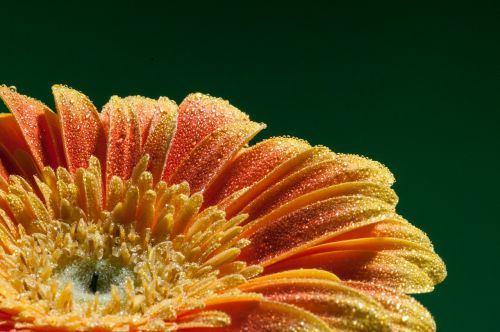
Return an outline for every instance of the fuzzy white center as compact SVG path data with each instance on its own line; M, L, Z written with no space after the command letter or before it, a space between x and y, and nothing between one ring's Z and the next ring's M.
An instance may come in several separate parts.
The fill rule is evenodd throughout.
M134 272L128 267L124 266L118 262L114 262L109 260L93 260L89 259L72 262L63 267L56 275L59 286L63 287L71 282L73 285L73 297L75 301L80 302L93 301L97 293L99 293L99 301L102 305L108 303L111 298L111 288L113 285L118 288L122 301L125 297L125 283L128 278L134 280Z

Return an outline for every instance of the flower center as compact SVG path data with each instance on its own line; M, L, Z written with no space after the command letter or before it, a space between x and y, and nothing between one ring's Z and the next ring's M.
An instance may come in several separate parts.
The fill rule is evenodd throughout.
M7 201L15 222L0 207L0 312L13 313L18 329L33 326L56 326L73 330L88 330L95 326L106 326L110 329L127 327L133 330L154 331L180 326L175 321L178 313L203 308L206 301L221 294L233 295L239 292L237 287L262 271L261 266L249 266L235 259L248 241L241 240L229 245L240 232L243 215L226 220L223 212L213 207L199 211L203 199L200 193L191 195L187 183L170 186L161 181L154 186L151 173L147 172L148 158L143 157L127 181L115 176L103 186L99 160L92 158L88 169L79 169L73 174L62 168L55 170L46 167L36 182L40 195L23 177L11 177L7 192L0 191ZM208 326L229 323L229 318L218 312L197 310L190 319L196 320L198 314ZM108 187L105 195L101 192L104 186Z
M119 290L121 302L125 301L126 290L125 286L128 279L134 280L135 276L130 267L126 266L115 260L97 260L86 259L70 263L60 268L60 271L55 273L54 278L57 279L59 285L66 285L73 282L73 297L76 302L93 301L96 295L99 294L102 304L106 304L110 301L112 296L111 291L113 285Z

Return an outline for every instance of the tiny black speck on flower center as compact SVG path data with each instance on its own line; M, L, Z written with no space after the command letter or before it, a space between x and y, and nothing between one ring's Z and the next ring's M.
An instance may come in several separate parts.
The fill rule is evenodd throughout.
M94 271L92 275L91 280L89 287L92 292L95 293L97 292L97 285L99 277L99 275L98 273Z

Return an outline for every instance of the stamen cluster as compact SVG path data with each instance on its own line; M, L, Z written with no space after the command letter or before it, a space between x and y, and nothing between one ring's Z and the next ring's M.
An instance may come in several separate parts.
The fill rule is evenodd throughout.
M23 312L22 317L14 315L18 327L39 328L46 326L86 330L96 326L112 329L123 327L142 330L156 330L180 327L173 321L184 312L203 307L207 299L238 293L237 287L262 271L261 266L248 266L243 262L235 260L248 240L232 241L241 231L242 214L226 221L224 212L212 207L199 212L203 199L200 193L191 196L188 183L170 186L161 181L154 185L152 175L147 171L148 157L143 157L127 181L115 176L107 184L102 181L100 164L97 158L91 158L88 169L78 169L74 175L62 167L55 170L46 167L33 186L21 177L12 176L7 190L1 192L8 202L12 217L0 208L0 310L7 312ZM189 324L189 320L203 319L209 327L229 324L229 318L224 312L200 312L192 316L183 324Z

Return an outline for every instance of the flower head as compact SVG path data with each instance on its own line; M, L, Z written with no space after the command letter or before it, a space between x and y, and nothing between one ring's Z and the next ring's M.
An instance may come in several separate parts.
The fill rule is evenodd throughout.
M271 138L251 146L247 144L265 125L250 121L247 116L224 100L197 93L190 95L178 106L168 98L112 97L100 114L84 94L64 86L53 86L57 114L38 101L0 85L0 96L12 113L0 115L0 331L333 331L434 331L436 325L427 310L407 294L431 291L446 275L445 267L426 235L395 212L397 197L391 188L393 176L382 164L356 155L337 154L322 146L312 146L303 140L286 137Z

